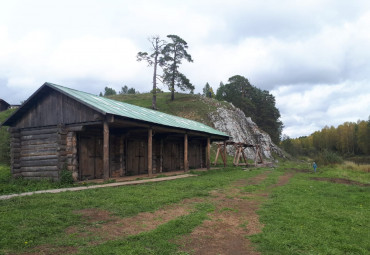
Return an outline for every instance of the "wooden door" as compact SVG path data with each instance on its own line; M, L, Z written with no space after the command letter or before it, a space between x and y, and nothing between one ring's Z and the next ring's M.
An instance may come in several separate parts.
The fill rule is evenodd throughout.
M102 137L90 135L90 136L85 135L81 135L79 141L79 164L80 180L97 179L103 177L103 139Z
M200 168L202 164L201 165L202 160L201 153L201 143L198 141L194 141L189 144L189 167L192 168Z
M181 160L183 160L183 157L181 157L181 153L183 153L183 144L177 141L167 141L164 146L163 165L163 167L164 171L168 171L179 170L181 167Z
M142 139L138 140L128 140L127 151L127 172L132 175L137 175L147 173L148 161L148 149L146 140Z

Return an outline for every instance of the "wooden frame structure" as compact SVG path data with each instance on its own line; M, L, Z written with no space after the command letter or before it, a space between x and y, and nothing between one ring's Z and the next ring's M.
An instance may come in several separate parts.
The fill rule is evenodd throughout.
M215 160L213 164L216 165L218 161L220 154L225 168L227 164L226 146L231 145L235 147L235 153L233 161L233 165L236 166L248 166L248 159L244 151L246 147L247 148L250 147L254 148L255 152L254 165L256 166L259 164L263 164L263 158L262 154L260 150L260 145L253 145L246 143L238 142L240 143L229 141L225 141L222 143L216 143L218 147L217 146L217 150Z

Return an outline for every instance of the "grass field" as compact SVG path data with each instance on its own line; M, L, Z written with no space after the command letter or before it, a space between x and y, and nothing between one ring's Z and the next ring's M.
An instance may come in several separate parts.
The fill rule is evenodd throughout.
M230 104L225 102L220 102L216 100L211 100L199 95L184 94L180 93L175 93L175 100L171 102L171 95L168 91L168 93L157 93L157 107L159 111L178 116L201 122L208 125L213 125L208 115L211 112L216 110L218 105L222 105L227 106ZM117 95L109 97L109 98L147 108L151 108L152 98L152 93L141 93L143 94L127 95Z
M205 223L213 220L212 215L216 213L243 215L242 209L233 207L233 203L258 203L259 220L263 225L262 232L244 237L252 240L254 248L263 254L370 254L369 234L370 224L370 187L365 185L370 184L370 175L365 172L337 167L320 168L318 173L313 174L307 165L301 165L291 162L284 162L274 169L263 168L247 171L232 167L225 169L202 172L196 177L159 183L54 194L43 194L0 201L0 254L21 254L27 252L57 254L190 254L192 250L185 250L181 241ZM98 236L93 234L105 229L109 225L108 232L115 233L114 225L125 226L125 220L134 225L134 230L141 228L148 230L124 235ZM330 178L345 178L358 182L358 186L315 180L311 177ZM158 223L150 229L150 221L138 221L138 216L150 212L157 216L152 220ZM85 216L86 210L98 213L109 212L109 217L92 220ZM277 186L278 179L288 172L295 174L286 185ZM229 199L232 203L220 207L217 203L224 200L215 199L215 194L225 193L224 199ZM175 214L170 219L165 212L179 211L185 203L188 209ZM235 226L242 229L250 225L246 222ZM262 175L266 176L258 182L251 180ZM238 195L234 195L235 190L239 191ZM149 214L142 218L151 218ZM156 213L162 210L162 214Z

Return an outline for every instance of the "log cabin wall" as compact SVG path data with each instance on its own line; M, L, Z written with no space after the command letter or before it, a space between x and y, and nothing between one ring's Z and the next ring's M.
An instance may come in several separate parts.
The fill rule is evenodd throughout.
M13 174L16 176L21 176L30 179L36 179L49 178L55 180L59 180L59 170L62 164L63 157L62 153L63 149L63 144L59 145L61 139L63 139L64 134L58 131L58 127L46 127L48 128L26 129L20 130L18 141L20 151L19 154L13 153L12 157L14 161L18 163L13 165L15 166L19 165L19 168L13 168Z
M72 131L69 131L66 136L66 159L67 169L72 172L72 175L75 181L78 180L78 157L77 140L77 136L76 132Z
M147 174L149 166L148 161L148 135L152 133L152 167L153 173L157 173L178 170L184 170L184 145L185 131L181 129L160 126L154 127L149 123L118 117L113 114L102 115L94 106L88 107L77 100L49 87L44 87L13 115L13 119L9 122L11 137L11 156L12 166L11 170L13 175L33 179L50 178L55 180L59 179L60 171L65 168L71 171L75 180L93 179L107 177L118 177L129 175ZM206 158L207 138L203 133L188 134L188 164L190 168L201 168L206 166ZM108 150L104 151L103 146L103 123L107 123L109 130ZM107 159L104 164L109 163L109 169L103 174L103 158ZM109 154L103 157L104 152Z
M65 168L71 171L75 180L79 179L78 144L76 132L70 131L64 125L80 123L98 122L102 120L103 116L99 113L75 100L64 95L57 91L49 89L48 93L44 93L38 96L37 99L25 113L21 114L11 132L12 142L11 149L12 173L14 177L21 176L30 179L34 179L49 178L55 180L59 180L60 171Z
M10 136L10 143L11 148L10 152L11 160L11 174L15 177L20 177L21 175L20 157L21 151L21 147L20 130L16 128L9 128Z

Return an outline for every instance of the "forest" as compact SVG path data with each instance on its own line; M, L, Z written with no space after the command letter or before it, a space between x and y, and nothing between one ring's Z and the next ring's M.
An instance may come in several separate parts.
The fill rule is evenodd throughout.
M367 121L363 120L359 120L356 122L346 122L336 127L332 126L330 127L326 126L322 129L311 134L312 135L292 139L286 136L284 136L281 142L282 148L293 156L298 156L302 155L307 156L313 156L319 154L328 153L335 154L344 158L353 158L360 163L361 159L368 161L370 154L370 116Z

